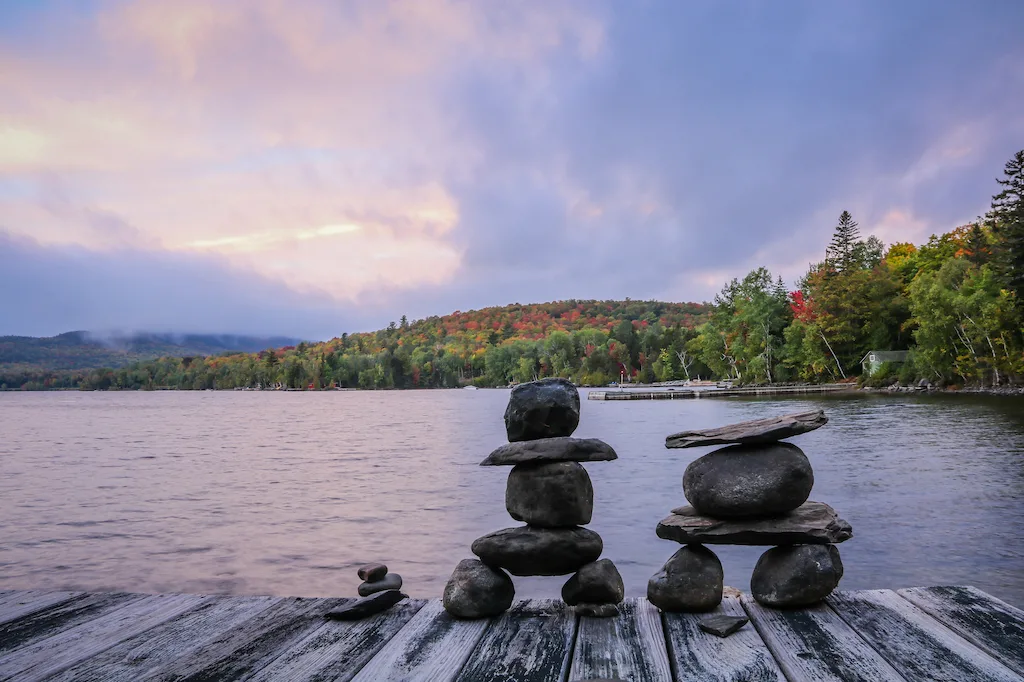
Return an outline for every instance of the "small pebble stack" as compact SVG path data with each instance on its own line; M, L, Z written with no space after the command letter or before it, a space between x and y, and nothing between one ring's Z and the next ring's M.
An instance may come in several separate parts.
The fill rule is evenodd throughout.
M352 600L326 614L326 618L338 620L358 620L385 611L406 598L406 594L400 592L403 582L401 576L393 573L389 575L387 566L380 563L371 563L360 567L356 573L362 581L357 590L360 598Z
M667 448L683 448L725 444L729 445L691 462L683 477L683 491L691 506L680 507L657 525L657 535L684 545L648 583L648 599L664 611L708 611L721 603L724 574L719 558L704 544L777 545L760 556L751 579L752 596L763 605L776 608L807 606L820 602L833 591L844 573L836 544L852 537L852 528L826 504L807 501L813 485L813 469L801 449L780 440L816 429L827 423L823 410L747 422L714 429L673 434L666 439Z
M512 518L527 525L494 532L474 540L471 550L479 559L464 559L456 568L444 591L443 602L447 611L457 618L478 618L496 615L508 609L514 597L514 586L508 573L518 576L552 576L573 574L561 591L564 601L585 616L614 616L625 594L622 579L613 563L607 559L599 560L604 545L598 533L582 527L591 521L593 509L593 486L588 473L578 462L615 460L617 456L612 448L600 440L570 438L579 423L580 397L573 383L563 379L546 379L514 387L504 416L509 444L498 448L480 464L484 466L512 466L506 488L506 509Z

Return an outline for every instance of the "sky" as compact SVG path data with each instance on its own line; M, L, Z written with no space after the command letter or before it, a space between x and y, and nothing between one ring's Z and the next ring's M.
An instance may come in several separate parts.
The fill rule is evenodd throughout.
M569 1L200 0L74 1L0 0L0 334L51 335L74 329L272 334L318 339L381 327L405 314L411 319L487 306L578 298L710 300L726 281L763 265L792 284L823 252L841 210L850 210L865 236L919 243L985 213L1004 164L1024 143L1024 4L1013 0L958 2L867 0L849 3L789 0L783 2Z

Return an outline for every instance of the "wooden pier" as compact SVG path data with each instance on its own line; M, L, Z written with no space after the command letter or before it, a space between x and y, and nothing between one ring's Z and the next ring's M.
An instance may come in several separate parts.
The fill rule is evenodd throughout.
M383 680L546 682L598 678L658 682L690 680L796 681L863 680L870 682L923 680L1024 681L1024 613L972 587L933 587L837 593L815 608L787 611L765 610L747 597L726 597L718 612L750 616L751 623L724 640L702 632L696 624L705 614L662 614L644 599L627 599L616 618L579 618L558 600L524 600L496 619L456 622L445 613L439 600L408 600L386 612L359 622L327 621L322 615L346 600L334 599L16 591L0 592L0 680L122 681L163 680Z
M617 400L661 400L714 398L822 394L828 394L857 391L857 386L849 384L824 384L826 385L749 387L739 388L710 388L702 390L687 388L648 390L634 389L625 389L590 391L587 395L589 400L612 401Z

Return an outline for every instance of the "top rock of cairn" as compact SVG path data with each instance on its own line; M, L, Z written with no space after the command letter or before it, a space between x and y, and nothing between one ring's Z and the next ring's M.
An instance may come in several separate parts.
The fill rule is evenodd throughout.
M509 442L527 441L546 438L571 436L578 426L580 411L580 398L576 388L569 380L558 378L550 378L519 385L513 388L504 417Z
M797 435L818 429L829 422L822 409L810 412L799 413L772 418L755 420L705 430L680 432L666 437L666 448L684 448L725 444L769 444Z

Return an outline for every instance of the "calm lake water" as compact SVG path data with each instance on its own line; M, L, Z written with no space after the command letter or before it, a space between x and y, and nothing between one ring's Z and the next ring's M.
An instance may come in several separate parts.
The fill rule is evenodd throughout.
M507 468L476 466L492 449L505 442L502 415L509 395L506 390L455 391L284 393L212 392L99 393L0 393L0 589L31 588L324 596L355 595L357 565L380 560L405 577L405 591L416 597L438 597L452 569L479 535L515 524L503 509ZM968 583L1024 607L1024 400L959 396L861 396L788 399L612 402L584 401L579 436L603 438L619 451L618 461L586 465L596 486L593 528L604 537L605 553L618 564L630 595L644 595L647 580L679 546L655 537L655 523L684 501L680 481L687 463L711 449L666 450L663 437L672 432L821 407L831 419L827 427L794 439L811 460L817 478L811 498L830 503L854 526L854 538L840 546L846 570L843 589ZM715 548L726 568L726 583L745 590L761 548ZM557 596L564 578L515 579L520 596Z

